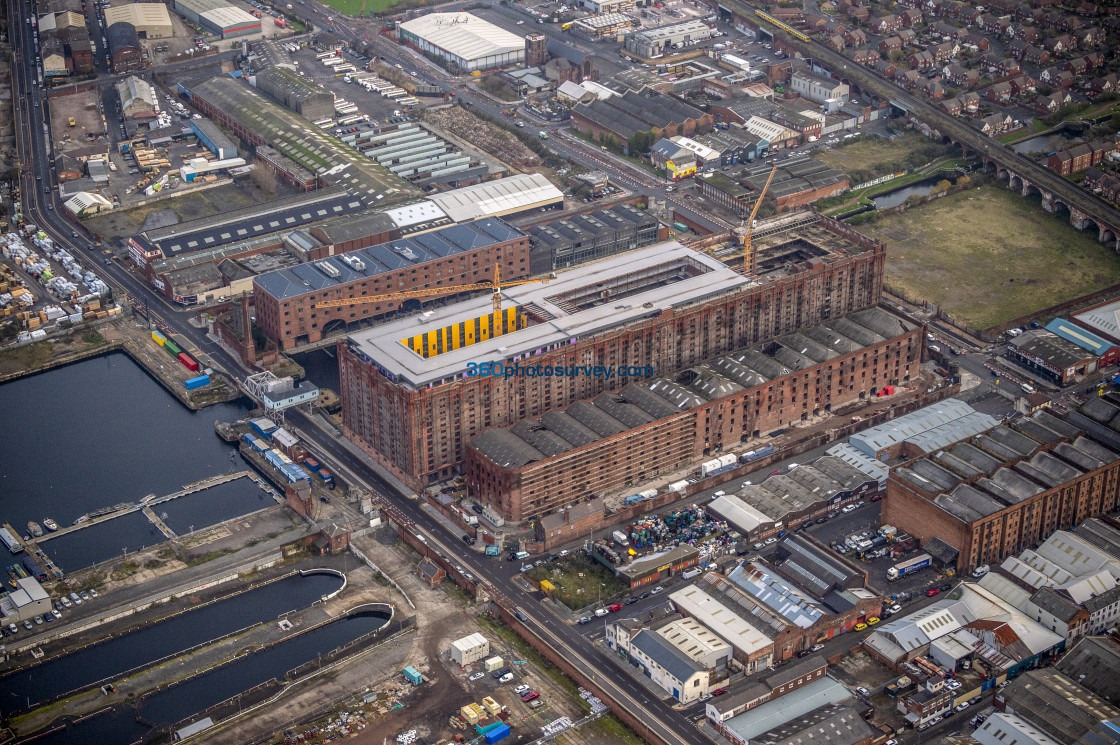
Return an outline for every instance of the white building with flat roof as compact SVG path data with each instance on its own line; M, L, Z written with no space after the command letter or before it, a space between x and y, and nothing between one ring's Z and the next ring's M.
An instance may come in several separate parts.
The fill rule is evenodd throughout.
M694 619L734 647L736 657L749 672L769 668L773 653L773 640L703 589L693 585L681 589L671 594L670 599L681 613Z
M523 38L469 13L430 13L400 24L399 35L402 40L415 46L423 52L440 56L463 71L475 71L522 63L525 58L525 44Z
M490 655L490 643L482 634L476 632L452 642L451 647L451 656L453 661L463 667L484 659Z

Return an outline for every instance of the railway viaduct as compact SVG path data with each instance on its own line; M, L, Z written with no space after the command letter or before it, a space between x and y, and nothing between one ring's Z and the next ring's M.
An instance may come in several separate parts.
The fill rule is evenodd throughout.
M740 0L705 0L709 3L718 3L718 14L742 28L749 28L774 38L787 51L817 62L849 85L853 96L880 105L884 101L905 116L924 134L959 145L965 155L978 158L984 165L1025 197L1038 193L1043 208L1053 214L1064 208L1068 213L1070 224L1078 230L1096 230L1099 241L1120 252L1120 210L1041 165L979 132L968 123L905 91L868 68L857 64L842 54L814 41L804 41L764 23L759 23L753 8Z

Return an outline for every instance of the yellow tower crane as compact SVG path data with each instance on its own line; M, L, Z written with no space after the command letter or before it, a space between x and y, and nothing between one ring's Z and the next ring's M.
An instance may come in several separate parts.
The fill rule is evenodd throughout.
M754 225L754 220L771 183L778 166L775 163L754 206L747 222L747 229L743 239L743 273L746 274L750 273L752 264L752 241Z
M540 278L502 282L499 265L494 266L494 279L490 281L432 288L399 291L374 295L321 301L314 305L315 309L375 303L387 300L432 297L474 290L493 289L492 303L494 313L500 313L502 304L501 295L501 288L533 283L546 283L555 278L555 273Z

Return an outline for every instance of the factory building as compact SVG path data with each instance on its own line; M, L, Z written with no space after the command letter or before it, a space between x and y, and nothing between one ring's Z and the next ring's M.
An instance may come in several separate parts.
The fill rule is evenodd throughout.
M212 151L218 159L229 159L237 157L237 147L210 119L191 119L191 129L197 137L200 143Z
M110 26L118 22L125 22L134 26L140 38L150 40L155 39L170 38L173 34L172 23L167 8L163 3L145 2L140 2L108 8L104 12L106 26Z
M792 74L790 84L793 91L805 98L818 103L823 103L830 100L843 102L849 95L849 86L841 81L809 72L805 70L800 70Z
M299 343L319 341L326 330L421 306L422 298L385 300L380 302L315 309L315 302L486 281L493 277L495 265L501 268L502 277L512 281L528 274L529 241L526 235L494 217L475 222L451 226L260 275L254 279L254 298L258 325L285 350ZM333 238L337 241L344 239L336 233L345 227L337 226ZM359 222L359 232L366 232Z
M879 308L869 308L831 322L778 337L699 364L674 376L631 383L616 394L607 393L538 419L521 421L510 429L489 429L470 441L464 470L470 494L513 521L544 514L592 495L601 495L675 471L708 454L867 396L888 385L906 382L919 375L923 329ZM788 519L802 520L821 515L851 493L836 480L806 466L742 489L742 499L722 499L755 507L768 517L752 517L746 536L756 536ZM872 487L868 479L852 477L868 492ZM847 335L833 328L842 321Z
M116 88L124 116L135 119L139 118L148 119L156 116L156 95L151 85L136 76L130 76L117 84Z
M282 67L271 67L260 72L255 76L257 88L282 105L312 122L335 118L335 95L318 83L299 75L293 70Z
M1025 549L1036 547L1056 530L1071 528L1090 518L1116 509L1120 491L1120 407L1102 398L1094 398L1062 417L1045 410L990 429L974 437L892 469L887 484L882 520L918 538L924 544L936 537L955 550L957 572L969 572L981 565L994 566Z
M655 243L659 237L659 224L655 216L628 203L621 203L608 208L569 216L525 229L530 236L530 274L535 275L568 268Z
M707 40L712 37L713 29L700 20L690 20L682 23L642 30L627 35L625 42L625 49L639 57L650 59L663 56L694 42Z
M570 269L547 285L528 285L503 290L507 308L516 308L524 325L474 348L423 357L399 342L421 335L439 343L459 337L491 314L487 297L442 308L428 317L392 321L372 331L353 334L340 350L344 428L346 435L398 477L417 487L459 474L467 443L486 428L507 426L639 382L697 365L709 358L876 305L881 297L883 246L830 219L815 216L806 224L755 238L761 282L731 270L722 263L671 241ZM530 364L536 365L638 367L638 373L563 377L468 376L468 363Z
M118 22L107 27L106 34L112 66L112 72L116 74L135 71L140 69L142 65L142 52L135 27L126 22Z
M226 0L174 0L174 10L190 22L222 38L228 38L261 33L261 20L241 9L232 5Z
M400 23L398 32L400 39L427 54L442 58L448 67L464 72L469 72L525 63L525 42L522 38L469 13L431 13Z

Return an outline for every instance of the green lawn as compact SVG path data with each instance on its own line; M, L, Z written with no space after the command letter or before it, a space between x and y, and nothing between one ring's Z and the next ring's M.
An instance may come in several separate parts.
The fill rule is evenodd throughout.
M557 587L554 598L574 611L597 603L600 599L605 600L627 589L627 585L602 565L590 559L581 552L577 552L558 562L552 562L530 570L526 575L535 581L547 580Z
M385 10L396 4L396 0L323 0L325 4L338 10L343 14L355 16L367 16L371 10L376 12L380 12Z
M1120 273L1120 259L1109 249L1098 242L1096 230L1080 232L1068 225L1068 216L1049 215L1037 206L1037 200L1027 200L999 185L969 189L904 212L880 213L858 223L860 231L887 242L887 283L912 299L923 299L938 305L964 325L980 330L1114 284Z

